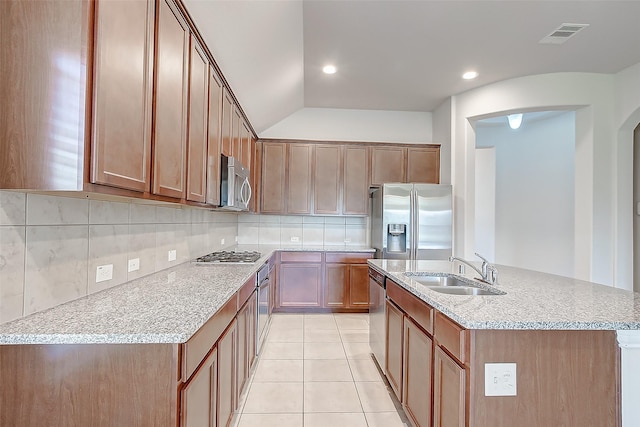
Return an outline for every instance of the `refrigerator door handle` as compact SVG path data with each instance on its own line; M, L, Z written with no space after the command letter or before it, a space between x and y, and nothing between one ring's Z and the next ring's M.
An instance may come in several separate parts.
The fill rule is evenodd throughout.
M409 259L416 259L416 242L417 238L416 217L417 210L416 201L416 192L413 187L410 192L410 204L411 208L410 217L410 233L411 231L410 240L410 244Z

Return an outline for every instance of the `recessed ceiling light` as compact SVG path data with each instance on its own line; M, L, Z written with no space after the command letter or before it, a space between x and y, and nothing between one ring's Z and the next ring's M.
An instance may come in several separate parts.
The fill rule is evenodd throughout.
M331 65L325 65L322 70L326 74L332 74L336 73L337 70L335 66Z
M478 72L474 71L467 71L469 72L465 72L462 76L462 78L468 80L476 78L478 76Z

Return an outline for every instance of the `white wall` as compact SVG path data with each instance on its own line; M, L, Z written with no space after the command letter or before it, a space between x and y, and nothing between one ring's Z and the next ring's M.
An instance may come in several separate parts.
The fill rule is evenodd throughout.
M490 197L484 184L476 178L476 218L486 223L490 214L482 211L495 209L495 262L501 264L572 277L574 273L574 194L575 114L570 111L540 119L527 121L526 113L522 126L516 130L510 129L505 118L502 125L478 123L476 129L476 147L495 147L495 206L486 206ZM490 166L483 153L487 149L477 149L476 154L476 177L481 172L491 175L491 171L485 170ZM484 224L476 220L476 238ZM484 241L476 241L476 249L480 251Z
M431 113L421 112L386 111L318 108L302 108L259 134L259 138L292 139L335 141L397 142L402 143L432 143L432 118Z
M614 151L611 146L614 135L614 75L580 73L555 73L513 79L486 86L455 96L452 105L452 178L455 196L455 226L457 231L455 245L457 255L472 257L475 246L474 220L475 132L468 120L517 111L523 111L564 109L576 111L576 151L575 204L576 208L575 225L575 277L607 284L614 284L614 188Z
M234 245L237 234L237 213L216 213L202 209L151 204L94 200L4 191L0 191L0 323L16 319L126 282L173 266L199 256L222 248L221 239L225 239L225 247ZM113 264L113 279L96 284L96 267ZM128 259L139 258L139 271L128 272ZM176 261L168 261L168 251L176 249Z
M475 238L476 246L475 250L491 262L504 262L496 260L496 147L479 147L476 151L475 178L476 185L475 200Z
M453 98L449 98L433 112L432 125L433 142L441 145L440 154L440 183L445 184L451 184L453 166L451 159L451 146L450 142L452 139L452 126Z

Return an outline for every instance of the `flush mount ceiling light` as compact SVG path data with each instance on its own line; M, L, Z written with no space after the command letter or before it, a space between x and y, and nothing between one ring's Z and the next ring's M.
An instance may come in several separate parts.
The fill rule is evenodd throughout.
M523 117L523 113L518 113L516 114L511 114L507 116L508 121L511 129L518 129L521 125Z
M467 71L469 72L465 72L462 76L462 78L466 80L470 80L475 78L479 75L478 72L474 71Z
M323 67L322 71L326 74L332 74L336 73L337 70L335 66L331 65L327 65Z

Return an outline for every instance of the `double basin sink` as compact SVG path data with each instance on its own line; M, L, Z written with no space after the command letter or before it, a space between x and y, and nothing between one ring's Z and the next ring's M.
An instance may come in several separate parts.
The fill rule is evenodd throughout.
M415 272L417 273L403 273L406 277L422 284L432 290L440 293L456 295L503 295L506 293L500 290L488 288L489 285L483 285L472 279L463 279L457 276L449 275L440 276L432 275L427 275L423 273Z

